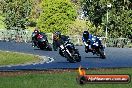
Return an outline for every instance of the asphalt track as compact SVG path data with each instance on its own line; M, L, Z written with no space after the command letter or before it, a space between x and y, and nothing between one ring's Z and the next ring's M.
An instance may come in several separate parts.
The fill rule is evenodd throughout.
M81 55L82 61L77 63L70 63L65 59L67 58L61 57L58 53L58 51L45 51L35 48L32 47L31 44L27 43L22 43L6 42L0 42L0 50L11 51L27 53L31 54L44 56L51 57L54 59L54 60L48 63L39 64L33 65L20 66L16 66L6 67L8 66L0 67L1 72L2 71L9 70L29 70L27 69L33 70L37 69L41 70L46 69L57 69L74 68L78 68L80 65L85 68L103 68L126 67L132 67L132 48L106 48L105 50L107 59L101 59L97 56L96 55L92 55L92 53L85 53L84 51L84 47L82 46L76 46L77 50L78 48Z

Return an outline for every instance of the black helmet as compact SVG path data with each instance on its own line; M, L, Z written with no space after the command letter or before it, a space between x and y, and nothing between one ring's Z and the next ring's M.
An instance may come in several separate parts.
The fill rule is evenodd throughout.
M55 34L60 35L61 35L60 31L56 31Z
M57 36L60 38L61 36L61 32L60 31L56 31L55 34Z
M84 31L83 33L83 37L86 39L90 38L89 37L89 32L88 31Z

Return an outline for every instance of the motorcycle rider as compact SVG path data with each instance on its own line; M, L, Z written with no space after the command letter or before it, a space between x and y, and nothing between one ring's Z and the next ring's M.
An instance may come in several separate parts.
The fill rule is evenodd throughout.
M99 42L97 43L101 44L101 42L97 36L94 36L87 31L85 31L84 30L82 39L84 43L84 44L88 44L88 46L89 47L85 46L85 52L88 53L88 51L89 51L93 48L91 48L93 45L94 41ZM94 50L93 53L94 54L95 54Z
M90 34L89 33L88 31L84 31L83 33L83 37L82 38L83 42L85 45L88 44L88 47L85 46L85 52L88 53L88 51L89 51L91 47L91 43L92 37L94 35Z
M35 28L34 32L32 34L32 47L38 46L37 45L37 41L38 43L37 37L40 35L44 36L45 38L46 36L46 41L48 42L46 34L39 31L38 28Z
M53 38L53 45L54 51L57 51L58 47L63 44L66 42L64 41L69 41L69 36L61 35L61 32L57 31L55 33L54 31Z
M54 51L58 51L57 50L60 45L61 33L62 32L57 31L53 33L53 47Z
M40 32L39 32L38 28L35 28L34 32L32 34L32 47L35 47L37 44L36 45L37 41L37 37L38 37Z

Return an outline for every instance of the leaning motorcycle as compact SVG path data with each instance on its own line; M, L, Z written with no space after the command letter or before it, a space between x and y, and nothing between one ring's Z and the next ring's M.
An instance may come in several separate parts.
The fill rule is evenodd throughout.
M75 48L73 44L74 43L68 42L65 43L61 45L60 44L59 50L59 54L64 57L68 59L66 60L69 61L71 63L80 62L81 61L81 57L79 53L78 49Z
M92 38L92 42L93 41L91 44L89 40L83 44L85 44L85 51L86 53L91 52L94 54L98 55L96 56L100 55L100 58L105 59L106 58L104 48L102 44L101 45L101 40L100 38L97 42L96 38Z
M36 46L42 50L45 50L52 51L52 49L47 40L47 37L41 34L37 37Z

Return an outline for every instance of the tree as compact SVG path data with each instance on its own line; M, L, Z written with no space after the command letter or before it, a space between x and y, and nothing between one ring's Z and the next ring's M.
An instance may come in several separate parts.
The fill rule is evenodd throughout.
M4 0L2 1L3 5L2 8L4 16L5 16L5 20L4 20L6 27L8 30L13 29L18 29L16 30L25 29L26 27L26 25L28 21L28 17L30 13L31 9L32 4L31 6L31 0Z
M87 28L86 23L86 21L84 20L76 19L73 23L69 25L68 29L67 34L72 35L82 35L83 31L83 30ZM91 25L90 24L90 26L91 26Z
M128 38L130 34L131 36L132 34L132 11L130 7L129 6L131 3L132 5L131 1L130 3L129 0L124 0L120 1L116 0L115 1L110 3L112 3L112 8L109 12L109 20L108 25L109 29L108 27L110 37L124 37ZM102 21L105 23L106 25L106 21ZM103 16L106 17L106 16L107 15Z
M42 30L40 31L49 32L60 31L64 33L67 31L68 27L69 24L76 19L77 13L76 15L76 10L74 9L74 5L68 0L43 0L42 5L42 9L43 11L39 18L37 24L38 22L37 26Z
M42 7L41 6L42 0L32 0L32 7L31 12L29 16L29 22L28 26L31 27L36 27L37 21L39 17L42 12Z
M107 7L101 5L104 5L99 1L101 0L83 0L82 5L83 5L83 9L85 13L85 17L86 15L90 21L93 22L96 27L99 27L97 26L101 25L102 21L102 18L103 16L106 12L105 8Z
M93 24L89 21L82 20L78 19L76 19L73 23L69 25L68 31L67 34L72 35L82 35L83 31L86 31L87 30L91 33L95 35L97 35L101 37L102 35L103 37L103 33L104 35L102 28L103 30L103 28L99 26L98 29L98 30L95 34L95 32L97 28L93 25L95 24Z
M108 28L108 36L113 37L129 37L127 36L132 35L132 17L131 13L132 15L132 10L131 5L132 7L132 2L129 1L131 0L106 0L108 1L104 0L83 0L82 3L83 9L85 13L85 14L92 23L93 21L93 23L96 27L100 27L98 26L105 28L102 31L106 31L105 30L106 25ZM110 2L112 4L112 8L110 9L107 8L107 6ZM108 14L109 14L108 18L108 22L107 22L106 18L107 20L107 11L108 9ZM99 30L94 31L96 32Z

